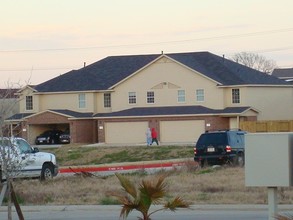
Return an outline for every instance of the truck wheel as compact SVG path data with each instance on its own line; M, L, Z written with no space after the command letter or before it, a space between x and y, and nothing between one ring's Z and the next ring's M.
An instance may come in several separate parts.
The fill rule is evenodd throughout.
M53 178L53 169L51 165L49 164L44 164L42 168L41 175L41 180L44 181L49 180Z

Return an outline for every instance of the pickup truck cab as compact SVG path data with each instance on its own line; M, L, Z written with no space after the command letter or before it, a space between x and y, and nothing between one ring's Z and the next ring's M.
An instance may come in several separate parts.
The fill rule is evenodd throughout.
M25 139L17 137L7 138L9 137L0 137L0 180L3 181L6 177L6 173L9 172L10 176L14 178L34 178L38 177L42 180L46 180L51 179L58 174L58 167L55 155L51 153L43 152L39 152L39 148L33 148ZM5 162L6 163L7 170L2 169ZM7 158L9 154L9 160Z

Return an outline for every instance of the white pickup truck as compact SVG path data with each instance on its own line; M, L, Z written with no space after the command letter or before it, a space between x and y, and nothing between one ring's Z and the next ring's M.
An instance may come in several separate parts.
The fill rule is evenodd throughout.
M43 152L39 152L39 148L33 148L25 139L17 137L8 138L6 137L0 137L0 180L3 181L6 177L7 171L12 178L34 178L38 177L42 180L46 180L51 179L58 174L58 167L55 155L51 153ZM6 167L6 170L3 168Z

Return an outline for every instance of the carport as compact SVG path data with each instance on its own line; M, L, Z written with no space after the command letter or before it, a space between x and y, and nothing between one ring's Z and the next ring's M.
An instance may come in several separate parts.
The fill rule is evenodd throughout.
M35 142L35 138L42 133L47 130L54 130L52 129L64 131L67 129L71 130L70 129L70 124L68 118L68 116L60 114L56 112L50 111L46 111L36 114L34 114L26 118L27 126L26 125L27 133L27 139L29 143L33 143Z

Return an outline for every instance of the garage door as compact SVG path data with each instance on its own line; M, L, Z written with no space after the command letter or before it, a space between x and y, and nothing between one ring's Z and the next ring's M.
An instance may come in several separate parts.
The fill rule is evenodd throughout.
M193 143L197 140L201 133L203 133L205 129L205 124L204 120L191 120L189 121L161 121L160 126L160 136L161 142L185 143Z
M117 144L138 144L145 143L146 141L146 137L145 133L147 129L148 125L148 122L108 122L106 123L105 124L105 141L106 143Z

